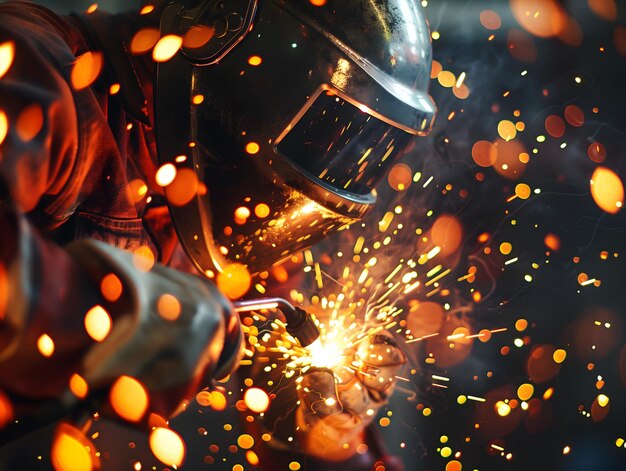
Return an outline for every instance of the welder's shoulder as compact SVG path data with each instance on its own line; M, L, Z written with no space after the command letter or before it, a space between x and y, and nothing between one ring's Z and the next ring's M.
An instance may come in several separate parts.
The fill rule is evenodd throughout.
M30 54L32 60L36 59L33 54L62 66L75 61L74 50L78 38L75 30L65 17L60 16L45 7L31 3L10 1L0 4L0 42L11 41L15 44L15 53Z

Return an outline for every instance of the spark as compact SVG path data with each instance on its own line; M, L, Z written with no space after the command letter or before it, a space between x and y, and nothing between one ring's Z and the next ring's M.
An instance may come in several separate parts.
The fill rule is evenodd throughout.
M473 396L468 394L467 399L472 400L478 402L486 402L486 399L484 398Z

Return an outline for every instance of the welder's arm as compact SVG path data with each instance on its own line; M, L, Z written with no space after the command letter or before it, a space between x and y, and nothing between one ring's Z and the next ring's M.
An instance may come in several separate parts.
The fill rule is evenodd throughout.
M134 376L151 391L151 408L167 412L207 373L210 378L226 373L236 361L242 339L238 319L228 301L207 281L158 266L145 273L134 265L132 255L94 241L77 242L62 249L40 235L68 214L93 184L94 153L78 152L78 148L91 145L86 139L104 132L96 121L86 122L77 119L77 106L86 107L86 113L98 113L97 104L84 93L74 93L69 82L74 57L65 44L59 18L33 4L0 4L0 45L10 42L16 50L7 73L0 79L0 241L0 392L12 399L15 407L28 403L37 404L67 389L70 377L76 372L85 379L92 391L108 386L120 375ZM97 309L91 337L85 325L86 313L100 305L105 311ZM111 328L107 329L105 310L112 320ZM107 275L113 287L101 284Z
M40 237L21 214L5 203L0 210L0 363L0 389L16 400L16 406L50 399L68 388L70 378L75 372L84 378L92 391L103 390L123 374L140 380L151 394L151 410L167 415L203 381L228 374L237 362L241 340L239 321L230 304L212 284L200 278L157 265L149 271L138 270L133 255L96 241L78 241L62 249ZM52 340L54 348L50 357L50 347L38 347L38 341L44 334ZM86 325L86 314L95 307L99 316L93 316L89 334ZM99 286L108 297L120 295L114 302L105 300ZM103 311L110 316L112 323L109 330Z

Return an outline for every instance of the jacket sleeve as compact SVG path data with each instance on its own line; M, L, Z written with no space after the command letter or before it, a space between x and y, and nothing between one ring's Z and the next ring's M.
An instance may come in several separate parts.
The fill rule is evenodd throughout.
M203 378L226 374L236 363L241 343L239 321L229 302L206 280L157 265L147 271L134 255L95 241L78 241L62 249L46 239L45 234L59 224L75 204L93 164L86 153L77 152L83 132L99 132L85 127L77 117L77 96L71 86L70 74L75 58L67 45L63 20L34 4L0 4L0 70L9 68L0 78L0 392L14 401L14 406L46 400L68 391L69 380L75 373L85 379L90 390L103 390L122 375L133 376L151 392L151 409L168 413Z

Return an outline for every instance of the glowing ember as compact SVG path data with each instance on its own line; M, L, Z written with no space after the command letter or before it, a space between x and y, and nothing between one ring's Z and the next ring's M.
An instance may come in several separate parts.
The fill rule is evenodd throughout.
M84 321L85 328L89 336L95 341L100 342L104 340L108 335L112 326L112 321L108 312L101 306L97 305L89 310L86 315Z
M0 79L7 73L12 64L14 57L15 52L14 48L14 44L11 40L0 44Z
M501 19L499 15L495 11L489 10L485 10L480 13L480 22L485 29L493 30L498 30L501 26Z
M532 396L534 392L534 387L533 385L529 383L525 383L525 384L520 385L517 391L518 396L520 400L524 401L528 401Z
M259 413L265 412L269 406L270 402L269 397L266 392L261 389L257 388L250 388L245 391L244 397L244 401L247 407L254 412Z
M168 294L164 294L160 296L157 302L157 311L161 317L169 321L174 321L178 319L181 313L181 305L177 298L172 295Z
M474 162L478 165L482 167L490 167L496 163L497 155L497 150L494 144L488 141L483 140L475 143L472 148L472 155Z
M181 437L175 432L169 429L161 427L157 427L151 432L149 440L150 448L155 457L165 464L169 466L179 467L182 463L185 457L185 445Z
M218 275L217 280L217 284L221 291L231 299L238 299L249 291L252 281L249 271L244 265L238 263L234 263L226 266Z
M183 39L179 36L175 35L167 35L158 40L158 41L154 47L152 57L155 62L164 62L170 60L178 51L181 47L183 43Z
M117 301L120 297L122 293L123 289L122 284L119 278L115 274L111 273L103 278L100 284L100 290L104 298L108 301L113 302Z
M161 185L165 187L165 194L168 202L176 206L182 206L190 202L195 197L198 192L199 186L198 178L193 170L188 168L183 168L175 172L176 173L173 181L166 185ZM167 182L170 175L161 173L159 177L163 179L162 182ZM161 171L165 166L158 170ZM171 169L167 171L171 173Z
M250 210L246 207L245 206L241 206L235 210L234 216L234 220L236 224L240 225L244 225L247 221L251 214Z
M183 39L183 43L184 47L189 48L199 48L205 45L214 37L215 33L215 28L203 25L198 25L190 28L185 34Z
M154 12L154 5L148 5L150 4L143 6L140 11L141 16L142 15L145 15L151 13L153 10Z
M98 77L102 69L103 63L103 57L102 53L89 51L78 57L76 62L73 67L71 74L71 81L72 85L77 91L88 87L93 84Z
M0 111L0 145L3 143L8 133L8 120L5 112L1 110Z
M14 419L14 415L13 406L11 402L7 396L0 390L0 429L5 426Z
M24 142L28 142L35 138L39 134L43 127L44 123L44 119L43 112L39 104L31 104L21 111L16 124L16 131L19 138Z
M260 147L258 143L254 142L249 142L248 144L247 142L245 149L248 154L253 155L258 153L260 149Z
M220 411L225 409L227 405L227 401L225 396L224 395L221 391L212 391L211 394L211 407L216 410Z
M248 58L248 64L252 65L253 66L258 66L262 63L262 59L261 57L257 55L253 55Z
M254 440L252 436L247 434L243 434L238 437L237 442L239 447L243 449L249 449L253 447L254 445Z
M133 251L133 263L135 267L141 271L147 272L154 266L155 262L155 256L152 250L147 246L142 246Z
M503 140L509 141L516 137L517 131L515 124L508 120L501 120L498 125L498 133Z
M39 351L43 356L48 357L52 356L54 352L55 348L55 344L50 336L46 334L42 334L37 341L37 347Z
M161 166L157 171L155 177L157 184L162 187L166 187L172 183L176 177L177 171L176 167L172 163L168 163Z
M87 382L81 376L77 374L73 374L70 379L69 384L70 389L75 396L79 398L83 399L87 396L89 388Z
M153 48L159 39L160 35L159 30L155 28L146 28L138 30L133 37L130 44L130 51L134 54L142 54L147 52Z
M147 392L141 383L135 379L128 376L120 376L111 388L109 397L111 405L117 414L124 419L133 422L137 422L143 417L147 410L149 400Z
M612 214L616 213L622 208L624 200L624 187L621 180L618 175L611 170L605 167L599 166L594 172L591 178L590 185L592 197L597 205L603 210Z
M95 452L96 448L81 431L68 424L62 423L57 429L54 437L50 457L53 468L57 471L90 471L94 469L98 469L100 464Z
M263 203L259 203L261 204L256 205L254 211L254 212L257 217L262 219L268 217L270 213L270 209L268 205Z

